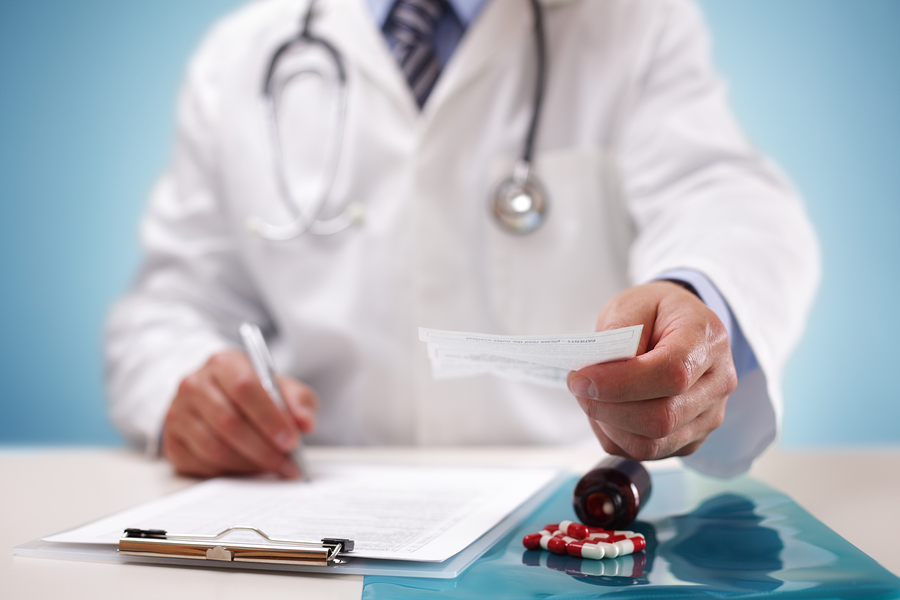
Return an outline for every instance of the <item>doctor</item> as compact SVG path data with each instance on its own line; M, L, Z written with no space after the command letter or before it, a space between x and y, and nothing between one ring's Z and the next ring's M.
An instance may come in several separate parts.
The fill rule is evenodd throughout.
M782 368L798 338L818 280L817 246L801 202L774 166L749 145L727 111L724 88L711 68L702 20L690 0L539 0L402 0L320 0L306 18L309 0L267 0L251 4L215 26L190 64L179 105L177 137L172 163L153 191L141 231L146 258L132 290L113 308L107 327L108 383L112 417L122 431L152 452L161 451L181 472L201 475L262 471L298 475L286 455L301 433L317 444L481 444L572 443L596 438L606 451L648 460L678 454L699 470L723 476L743 472L776 436L780 419ZM644 323L638 358L570 373L568 392L486 377L434 382L416 327L523 334L578 332ZM241 321L258 322L271 341L289 411L281 411L268 400L237 340ZM495 191L515 172L513 183L536 191L525 201L517 190L505 200L530 220L523 228L496 216Z

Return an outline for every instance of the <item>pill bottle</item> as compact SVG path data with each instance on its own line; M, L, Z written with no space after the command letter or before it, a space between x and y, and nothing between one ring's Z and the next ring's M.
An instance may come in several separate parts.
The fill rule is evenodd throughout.
M574 488L573 503L576 514L582 523L606 529L621 529L631 524L644 504L648 501L651 491L651 476L640 462L622 457L611 456L604 459L580 479Z

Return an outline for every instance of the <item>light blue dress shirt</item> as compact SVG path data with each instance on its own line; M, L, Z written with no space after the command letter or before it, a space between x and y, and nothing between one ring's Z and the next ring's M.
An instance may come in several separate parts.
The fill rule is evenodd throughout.
M681 281L692 286L700 298L719 318L727 330L737 375L739 379L744 375L759 368L755 355L725 300L717 289L705 275L693 269L675 269L662 274L656 279L665 279Z
M662 274L657 278L682 281L692 286L702 301L720 318L728 333L738 379L759 367L754 353L726 302L717 289L705 275L692 269L675 269ZM474 20L488 0L447 0L452 10L446 13L435 29L435 49L442 66L446 65L469 24ZM369 8L379 29L383 28L395 0L366 0Z

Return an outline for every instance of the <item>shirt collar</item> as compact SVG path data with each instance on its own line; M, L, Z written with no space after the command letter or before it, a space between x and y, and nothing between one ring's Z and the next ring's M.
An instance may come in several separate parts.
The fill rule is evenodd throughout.
M447 0L463 27L467 28L488 0ZM366 0L367 5L376 23L379 28L383 27L386 20L395 0Z

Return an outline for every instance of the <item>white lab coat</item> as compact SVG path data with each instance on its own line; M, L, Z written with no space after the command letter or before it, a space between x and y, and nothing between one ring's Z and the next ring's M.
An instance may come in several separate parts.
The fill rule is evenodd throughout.
M362 0L322 0L312 29L342 52L349 76L344 146L327 214L355 200L366 208L366 224L329 237L306 235L287 242L270 242L248 233L244 223L253 214L275 224L292 220L276 187L260 89L273 51L296 32L306 0L261 0L214 27L190 65L179 106L176 147L170 167L155 187L141 230L146 259L132 290L114 307L107 326L108 382L112 416L122 431L154 451L163 419L180 380L218 351L237 345L237 326L243 320L259 322L270 338L278 367L317 389L321 402L319 428L308 440L328 444L479 444L570 443L594 439L585 417L569 393L488 377L434 382L417 326L515 335L592 331L599 310L614 293L676 267L702 271L726 297L762 368L743 379L728 405L726 421L689 461L700 470L723 475L742 471L776 436L780 416L782 368L802 329L818 277L817 245L800 200L774 167L748 144L726 108L725 88L711 69L706 35L697 9L687 0L543 0L549 50L547 91L537 139L535 169L549 192L550 206L545 224L533 234L513 237L492 223L487 204L496 184L508 175L524 144L536 74L532 16L527 0L491 0L466 33L421 113ZM298 186L316 185L323 167L316 157L327 134L323 118L291 125L292 179ZM323 115L329 105L322 94L308 94L285 103L285 115Z

